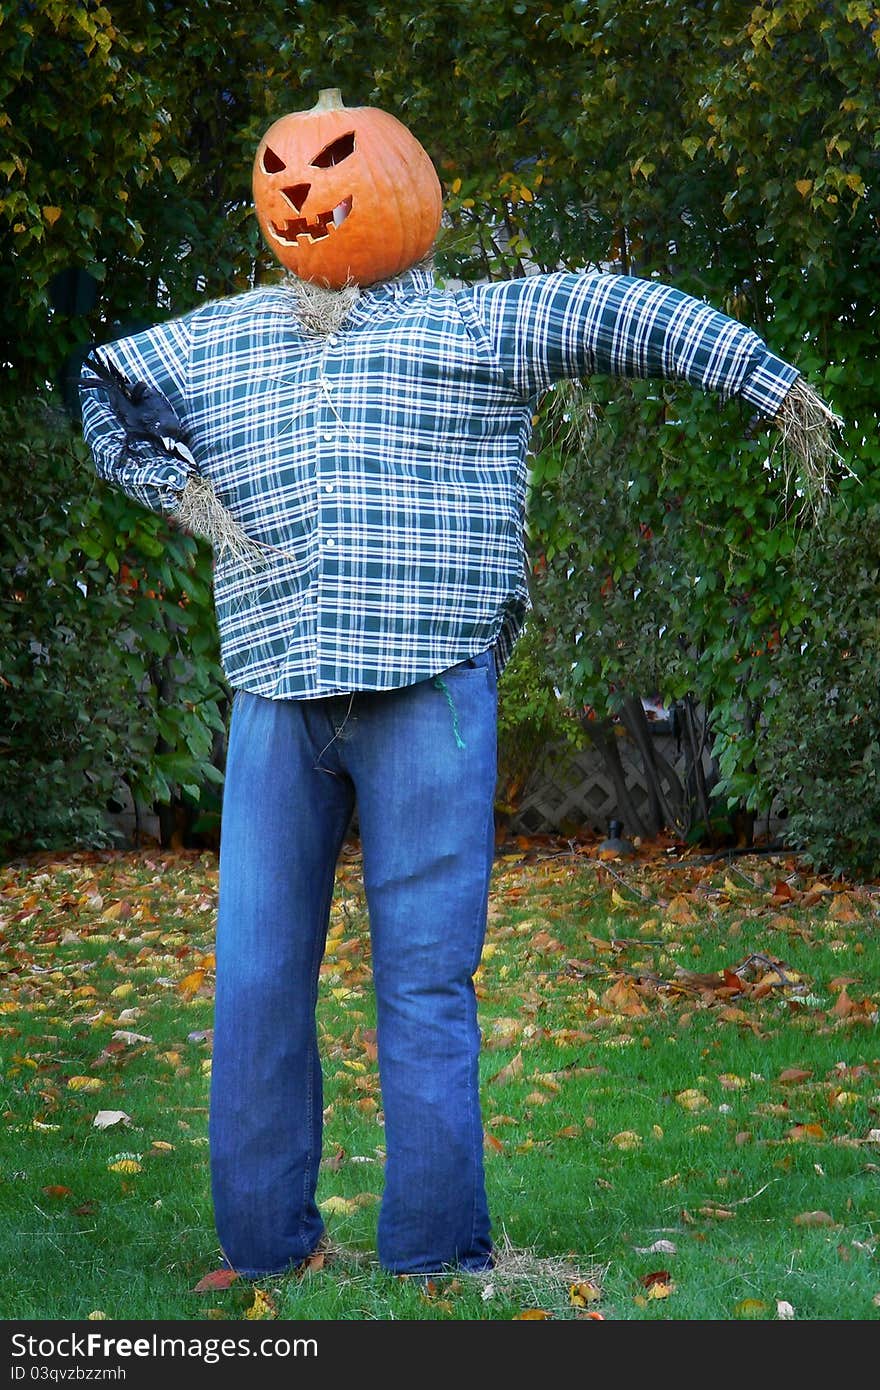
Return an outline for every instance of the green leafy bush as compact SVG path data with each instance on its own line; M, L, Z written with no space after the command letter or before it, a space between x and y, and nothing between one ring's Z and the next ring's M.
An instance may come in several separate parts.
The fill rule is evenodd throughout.
M758 748L760 779L766 794L775 789L787 811L786 839L822 870L880 876L880 630L877 593L880 588L880 506L875 504L859 512L840 507L829 520L823 546L809 557L809 577L813 593L813 607L779 653L776 669L777 689L769 704Z
M205 781L222 782L215 742L223 743L225 689L219 672L210 602L209 557L191 540L96 481L87 449L65 417L40 401L24 409L0 410L0 472L5 502L0 542L0 851L107 843L106 805L124 783L141 803L170 802L183 786L194 800Z

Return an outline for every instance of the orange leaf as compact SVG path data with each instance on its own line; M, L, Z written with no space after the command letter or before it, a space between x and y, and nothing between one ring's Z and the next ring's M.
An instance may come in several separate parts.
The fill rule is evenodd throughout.
M623 978L613 984L602 996L601 1001L602 1006L617 1014L633 1017L646 1015L649 1011L636 991L631 980Z
M793 1225L810 1228L832 1227L837 1224L832 1216L827 1212L819 1210L804 1212L793 1218Z
M238 1276L237 1272L231 1269L223 1268L211 1272L203 1277L191 1292L202 1293L225 1289L237 1280Z
M552 1320L553 1314L545 1310L537 1308L529 1308L515 1315L513 1320Z
M787 1131L786 1137L794 1142L814 1140L821 1140L825 1138L825 1131L821 1125L813 1123L814 1124L797 1124Z
M190 997L194 996L201 986L203 982L205 974L205 970L200 968L193 971L187 975L177 984L177 992L186 997Z
M42 1192L48 1197L54 1199L61 1199L71 1195L71 1188L61 1185L50 1185L42 1188Z
M778 1081L783 1084L799 1084L810 1079L813 1075L813 1071L792 1067L782 1071L778 1077Z

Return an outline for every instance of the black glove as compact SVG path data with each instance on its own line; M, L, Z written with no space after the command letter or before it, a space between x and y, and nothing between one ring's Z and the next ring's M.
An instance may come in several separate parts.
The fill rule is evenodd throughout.
M185 462L197 472L196 462L187 445L185 431L171 403L162 392L141 382L130 383L112 363L106 362L93 351L85 357L83 367L91 372L93 376L82 375L79 385L84 389L102 389L112 410L125 430L127 446L141 440L158 444L169 454Z

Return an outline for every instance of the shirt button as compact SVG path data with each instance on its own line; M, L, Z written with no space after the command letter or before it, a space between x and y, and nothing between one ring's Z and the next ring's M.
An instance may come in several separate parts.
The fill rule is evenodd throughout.
M330 483L324 484L324 489L325 493L332 494L334 491L334 485Z
M324 432L322 435L322 439L326 442L330 442L333 440L333 436L332 432Z
M329 537L324 540L324 543L327 548L331 548L335 546L335 540L331 537Z
M327 338L327 344L330 346L334 346L338 343L338 338L334 335L332 335Z

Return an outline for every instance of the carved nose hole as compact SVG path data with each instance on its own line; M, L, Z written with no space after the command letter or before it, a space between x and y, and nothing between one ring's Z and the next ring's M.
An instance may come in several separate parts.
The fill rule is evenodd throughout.
M263 170L268 174L273 174L278 173L284 170L286 166L283 160L267 145L263 152L262 159Z
M310 190L310 184L306 183L302 183L289 187L282 188L282 192L297 211L301 211Z
M351 131L337 138L321 150L317 156L311 161L312 167L325 168L332 167L341 162L352 154L355 148L355 133Z

